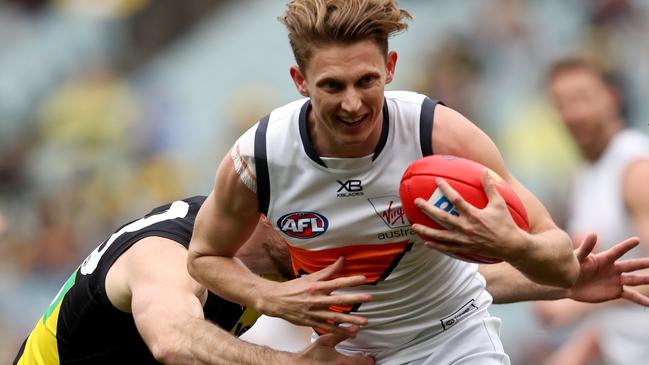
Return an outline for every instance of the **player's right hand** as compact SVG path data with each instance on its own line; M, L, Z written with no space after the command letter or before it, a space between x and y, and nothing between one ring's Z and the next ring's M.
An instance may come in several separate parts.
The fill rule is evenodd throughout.
M339 257L334 263L319 271L289 281L278 283L267 293L261 293L260 303L257 307L263 313L267 315L282 318L294 324L322 329L330 333L349 334L351 327L338 324L349 324L362 326L367 324L367 319L361 316L354 315L333 311L329 306L348 306L368 302L372 300L371 294L336 294L332 292L342 288L358 286L366 283L366 277L361 275L334 278L335 275L341 271L344 265L344 258Z
M349 326L349 333L341 334L330 333L321 336L312 344L306 349L298 355L298 364L321 365L374 365L374 359L367 356L356 356L352 357L343 355L336 351L335 346L342 341L355 335L359 328L358 326Z

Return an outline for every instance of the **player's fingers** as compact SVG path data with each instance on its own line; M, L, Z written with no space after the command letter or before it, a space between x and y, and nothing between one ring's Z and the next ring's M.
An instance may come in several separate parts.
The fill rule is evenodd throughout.
M322 280L326 280L332 277L341 271L344 265L344 257L341 256L333 263L322 269L307 276L310 280L318 281Z
M641 294L637 291L629 288L623 288L623 289L621 297L625 299L634 303L648 307L649 307L649 297L645 296Z
M622 272L631 272L635 271L649 268L649 258L641 258L637 259L632 259L626 260L616 263L616 268Z
M330 334L336 334L342 336L350 336L349 326L342 326L335 324L331 322L321 321L315 320L311 322L306 326L323 330Z
M419 235L426 238L426 239L443 241L445 237L448 241L448 234L453 231L432 228L421 224L413 224L412 227L414 231Z
M427 241L423 243L427 247L432 248L445 253L469 253L470 250L468 250L464 247L460 245L437 241Z
M649 284L649 275L624 274L623 273L621 280L622 285L636 286L641 285L645 285Z
M615 245L611 248L603 252L602 254L605 255L608 260L614 261L618 259L622 256L627 252L639 244L639 239L636 237L631 237Z
M594 233L589 233L582 241L579 246L574 252L579 262L581 262L591 253L597 242L597 235Z
M368 321L366 317L339 312L331 311L333 310L324 310L312 311L309 313L312 319L319 322L336 323L343 323L361 326L367 325Z
M437 177L435 181L439 189L446 198L453 206L454 209L461 214L471 212L475 207L467 202L455 189L451 187L449 183L445 179Z
M484 190L487 197L489 203L498 202L504 202L504 200L498 191L496 187L493 179L490 175L488 170L484 169L486 170L482 176L483 191Z
M347 331L344 333L329 333L318 337L315 342L317 345L329 347L333 348L339 343L349 338L353 338L358 331L359 327L354 325L348 327L344 327Z
M447 212L440 208L429 203L420 197L415 200L415 205L427 216L431 219L436 222L443 227L447 229L452 229L451 219L451 215Z
M367 280L366 276L360 275L353 275L355 276L343 277L325 281L320 281L312 285L310 292L314 293L317 292L322 292L328 294L335 290L347 287L353 287L361 285L366 284Z
M349 306L369 302L373 299L371 294L339 294L337 295L323 295L318 297L314 297L309 300L309 306L313 308L327 308L332 305L337 306Z

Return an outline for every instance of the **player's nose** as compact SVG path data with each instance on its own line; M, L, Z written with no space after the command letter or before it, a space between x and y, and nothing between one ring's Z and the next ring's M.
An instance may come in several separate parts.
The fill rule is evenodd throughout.
M350 90L346 90L342 100L341 107L344 111L352 115L356 112L361 109L362 102L360 94L352 88L348 89Z

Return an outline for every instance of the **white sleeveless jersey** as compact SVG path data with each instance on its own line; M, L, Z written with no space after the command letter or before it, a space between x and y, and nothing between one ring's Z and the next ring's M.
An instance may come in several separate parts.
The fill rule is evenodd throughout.
M636 234L627 213L622 193L623 179L625 170L633 160L641 158L649 159L649 137L637 131L629 130L623 130L615 135L600 158L596 161L583 167L577 174L572 191L572 200L567 229L570 234L578 237L595 230L598 234L598 240L602 250L609 248L614 244ZM637 247L632 252L643 253Z
M418 358L435 350L425 343L492 302L484 287L484 278L477 273L477 265L454 259L426 247L412 229L401 207L398 190L401 176L410 163L432 153L431 139L433 115L436 103L422 95L408 92L386 92L382 133L379 143L373 155L363 158L320 158L311 143L307 129L307 115L311 101L303 99L276 109L239 139L231 154L242 180L259 195L260 209L288 241L295 271L299 273L310 273L326 267L340 256L345 256L345 266L341 276L364 274L368 279L368 284L343 291L348 292L365 292L373 294L373 301L351 308L336 308L366 316L370 322L354 339L345 341L338 347L346 350L377 354L399 351L399 361Z

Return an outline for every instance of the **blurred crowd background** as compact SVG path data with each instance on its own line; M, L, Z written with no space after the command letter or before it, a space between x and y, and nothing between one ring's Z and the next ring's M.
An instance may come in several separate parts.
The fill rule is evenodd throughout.
M293 61L285 31L277 19L287 0L184 0L14 0L0 2L0 253L0 363L9 363L23 340L69 274L94 247L120 225L169 200L210 192L216 167L236 137L274 107L299 97L287 73ZM388 88L421 91L462 112L482 128L497 142L514 174L544 202L560 225L565 220L565 202L573 167L579 158L547 99L543 80L549 63L561 56L580 54L591 58L618 74L624 88L629 124L649 133L649 0L400 0L400 4L414 15L409 31L394 38L390 46L400 54L395 81ZM551 332L539 325L527 303L494 307L494 311L503 317L503 341L515 364L537 365L552 344Z

